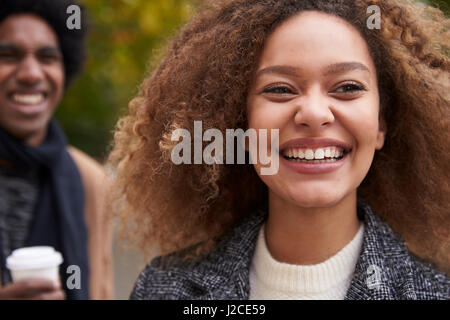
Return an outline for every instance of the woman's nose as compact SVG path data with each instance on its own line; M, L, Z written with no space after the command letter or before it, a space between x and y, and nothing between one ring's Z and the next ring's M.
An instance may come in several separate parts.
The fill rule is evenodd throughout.
M302 97L297 103L297 109L295 114L294 119L295 124L300 126L307 127L314 130L319 129L324 126L328 125L334 122L335 118L330 107L330 101L328 97L324 97L323 94L317 92L315 93L311 93L307 95Z

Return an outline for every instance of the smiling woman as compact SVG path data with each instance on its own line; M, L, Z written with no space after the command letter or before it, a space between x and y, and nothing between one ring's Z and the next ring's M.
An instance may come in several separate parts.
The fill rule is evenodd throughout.
M140 276L131 295L132 299L448 299L450 283L447 275L439 270L449 272L449 151L442 147L448 144L449 60L436 49L449 46L448 23L440 11L408 1L377 1L226 0L207 3L173 41L162 63L142 84L140 93L130 104L130 114L119 121L109 165L117 168L110 199L119 199L114 207L133 238L145 251L153 239L160 247L162 256L153 260ZM261 162L251 165L176 165L169 160L175 144L170 138L175 130L183 128L193 131L192 120L201 120L204 128L229 129L279 130L279 148L274 156L280 159L279 171L273 175L259 175ZM381 29L367 29L366 8L378 4L381 14Z

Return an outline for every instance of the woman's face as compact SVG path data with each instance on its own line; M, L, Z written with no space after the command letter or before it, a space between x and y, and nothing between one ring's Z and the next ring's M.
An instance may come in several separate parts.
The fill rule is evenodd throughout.
M274 31L266 41L247 99L248 128L261 129L279 129L279 169L276 175L260 175L271 195L296 206L307 208L334 206L355 193L369 169L376 149L380 149L384 141L384 135L379 126L379 99L375 67L365 41L356 29L345 21L334 16L309 10L287 20ZM260 164L255 164L256 171L260 174Z

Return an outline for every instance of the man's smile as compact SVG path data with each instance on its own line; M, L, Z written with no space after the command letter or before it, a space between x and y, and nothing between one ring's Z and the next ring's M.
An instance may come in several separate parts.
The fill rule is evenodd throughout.
M45 111L48 107L48 100L49 94L45 91L37 91L13 90L7 95L7 99L9 102L10 107L19 113L26 116L32 116L37 115Z
M47 95L44 93L17 93L19 92L9 95L10 100L15 103L26 105L34 105L42 103L46 98Z

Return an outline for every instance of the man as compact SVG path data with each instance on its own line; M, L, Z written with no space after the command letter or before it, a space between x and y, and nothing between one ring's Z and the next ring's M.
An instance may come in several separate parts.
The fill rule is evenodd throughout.
M81 70L84 58L85 20L83 14L81 29L68 30L66 23L69 16L65 11L74 1L58 0L2 0L0 7L0 268L1 274L0 299L106 299L111 297L112 290L111 277L111 230L104 216L102 193L104 189L104 173L101 166L82 152L72 147L67 147L65 135L52 117L67 87L75 75ZM63 254L64 261L60 268L60 282L56 284L42 279L11 282L10 274L5 265L5 259L15 248L48 244ZM66 285L69 281L76 284L76 280L70 278L73 265L79 267L81 288Z

